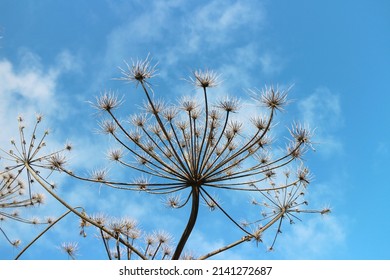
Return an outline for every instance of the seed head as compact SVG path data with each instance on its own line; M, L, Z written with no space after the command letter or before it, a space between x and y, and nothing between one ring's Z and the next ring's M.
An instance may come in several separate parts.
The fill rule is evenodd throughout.
M119 161L123 156L123 150L121 149L113 149L108 152L108 156L110 160L117 161Z
M41 122L43 118L43 114L39 113L36 114L36 119L37 123L40 123Z
M135 179L134 182L135 185L138 185L139 190L143 191L146 190L149 184L148 180L142 177L141 178Z
M156 240L155 241L155 236L151 234L147 234L144 239L145 239L145 243L150 246L151 245L153 245L154 244Z
M34 203L43 204L45 200L45 195L41 193L36 193L38 194L34 194L32 197L32 199Z
M164 231L159 231L155 233L154 232L155 238L160 244L165 244L169 242L172 238L172 236L168 233Z
M282 111L284 106L288 103L287 98L287 94L289 89L285 90L280 90L278 87L276 88L272 87L265 87L260 93L260 97L255 97L255 99L259 100L261 103L267 107L272 110L277 110ZM254 91L251 92L258 96L258 94Z
M236 135L234 134L239 134L242 130L242 128L243 124L241 122L237 121L232 121L229 123L229 127L233 134Z
M209 112L209 116L212 121L217 121L221 119L221 115L219 111L214 109Z
M111 134L112 136L115 132L117 128L117 124L114 121L110 120L103 120L99 125L101 129L102 133L107 134Z
M309 169L305 167L301 166L297 171L297 178L302 185L306 187L311 181L313 178L312 174L311 174Z
M169 246L164 246L163 249L163 253L162 251L163 257L163 259L166 257L170 256L172 253L172 248Z
M96 102L91 104L94 106L94 107L102 111L110 111L118 107L122 104L123 100L118 98L117 94L111 91L103 91L105 92L101 93L100 97L96 97Z
M152 60L149 56L149 53L145 60L141 60L133 61L131 66L125 60L126 68L128 69L119 68L123 76L118 79L130 82L132 82L141 83L155 76L157 71L156 70L157 63L153 65L152 64Z
M205 200L205 205L210 209L208 210L212 211L216 210L221 203L217 201L219 200L218 197L214 196L212 200L211 199L207 200Z
M65 145L65 150L70 151L73 149L73 145L69 142L68 141Z
M239 100L236 98L226 97L218 103L217 107L227 112L232 112L234 113L238 111L239 107Z
M289 129L290 133L297 142L300 143L310 144L310 140L313 135L313 132L306 126L304 126L300 124L294 124L292 129Z
M78 247L78 243L74 242L65 242L61 244L61 249L66 253L67 253L70 258L75 259L76 256L79 249Z
M179 208L182 204L180 196L176 195L171 195L173 196L169 196L166 200L165 203L167 207L172 208Z
M177 107L171 106L169 107L163 111L163 116L166 120L170 122L178 115L178 111Z
M185 110L183 111L191 112L195 110L198 106L198 105L194 99L189 97L183 97L181 101L180 100L181 105L181 109Z
M16 240L12 241L12 246L16 248L20 246L21 242L21 240L17 239L19 240Z
M145 124L147 121L146 115L144 114L136 114L131 117L131 122L134 126L139 127L141 128L145 126Z
M108 173L107 169L97 169L93 171L92 170L91 177L92 179L98 181L105 181L107 179L107 175Z
M98 213L93 215L92 214L91 219L95 221L98 225L103 226L106 224L107 220L107 215L103 213Z
M197 70L193 72L194 78L190 78L193 84L198 87L205 88L211 87L215 87L220 83L218 80L220 76L215 72L211 70L205 69L207 70Z
M116 219L112 219L109 224L109 228L115 233L118 235L119 235L123 232L124 226L124 225L121 220Z
M264 117L256 116L258 117L254 117L250 119L253 124L256 128L260 130L260 131L263 130L267 127L267 119Z
M128 233L133 230L137 230L138 223L137 222L137 221L131 218L127 217L126 217L122 219L122 223L125 231Z
M53 155L48 159L48 164L49 168L50 168L54 170L61 170L66 163L66 158L63 154L57 153Z
M331 213L331 209L328 207L326 207L320 211L321 215L325 215Z

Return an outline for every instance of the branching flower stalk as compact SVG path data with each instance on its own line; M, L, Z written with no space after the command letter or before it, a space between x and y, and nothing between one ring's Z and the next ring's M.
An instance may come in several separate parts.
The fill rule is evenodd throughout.
M148 259L164 259L171 255L171 249L170 245L172 237L168 233L161 231L155 232L152 234L147 234L140 229L137 222L130 218L122 218L120 219L108 216L100 213L90 216L90 218L101 226L109 229L117 235L115 237L109 236L100 229L98 229L98 238L102 240L109 260L117 259L119 260L124 259L129 260L133 259L133 251L128 247L119 242L117 237L121 237L134 247L142 248L144 249L138 249L143 252L143 256ZM90 223L85 223L82 219L82 227L84 232L84 228L90 226Z
M51 219L47 222L48 226L39 234L26 246L21 250L15 258L15 260L18 260L30 247L31 246L41 237L49 230L65 217L70 213L72 212L68 210L58 218L54 220L51 220Z
M286 219L291 224L295 224L295 220L301 220L297 216L301 213L317 213L323 215L330 213L330 209L326 207L321 210L314 210L301 208L309 204L304 198L306 189L312 178L312 176L307 168L303 167L300 167L295 175L297 179L292 182L288 182L291 178L291 174L288 170L283 173L285 177L285 182L278 187L273 180L268 180L269 182L270 188L260 189L258 193L263 200L252 199L252 204L262 208L261 217L257 220L250 222L242 222L244 227L248 227L256 225L253 235L247 235L236 241L230 244L209 253L199 258L200 259L206 259L222 252L230 249L242 243L253 239L261 242L263 233L276 223L277 225L276 232L272 244L269 248L270 252L273 250L277 237L281 232L282 224Z
M102 131L115 139L121 148L109 152L110 159L126 167L145 174L132 182L118 182L105 176L86 178L81 177L66 169L60 169L81 180L100 182L113 188L157 194L169 195L168 204L177 209L182 208L187 204L191 204L189 218L171 259L179 259L197 220L201 201L213 208L221 210L229 220L246 234L244 240L256 239L264 231L264 227L251 232L237 222L235 218L216 201L210 193L211 188L222 191L242 191L254 193L283 192L290 194L300 184L307 179L305 174L284 185L264 187L264 184L276 176L276 171L300 160L305 151L311 146L312 132L306 127L296 124L290 129L291 139L283 155L272 157L269 133L273 125L275 116L287 103L287 91L273 87L267 87L260 91L252 91L254 100L267 109L269 114L256 116L251 119L252 126L246 133L242 123L233 119L233 115L239 111L240 105L236 98L226 98L213 105L209 104L209 89L219 84L219 75L210 70L195 70L190 80L196 87L203 89L203 107L195 99L187 98L181 99L178 104L168 105L156 99L149 80L156 75L156 65L152 65L151 58L148 58L134 62L125 69L120 68L123 76L119 80L134 83L141 88L146 97L145 112L131 116L127 121L121 121L114 111L124 102L111 91L105 91L92 104L99 110L107 113L109 118L100 123ZM284 205L267 224L266 229L283 218L292 216L290 208ZM173 198L177 192L185 192L187 197L181 204Z
M93 220L83 211L78 210L79 207L73 207L58 195L55 191L56 185L47 180L48 175L44 176L41 172L49 169L50 173L56 170L60 170L66 162L66 158L63 153L72 149L71 145L67 143L64 148L48 154L43 154L42 150L46 146L45 139L49 132L45 131L42 136L38 139L38 126L42 120L42 115L37 115L35 124L30 137L27 137L25 133L25 126L22 117L18 117L19 125L19 144L15 140L11 140L12 149L8 150L0 149L3 155L1 158L5 163L4 171L0 171L2 178L0 185L0 219L10 218L20 222L35 224L42 223L34 219L30 220L19 217L17 211L11 214L2 210L3 209L7 210L13 208L27 207L43 203L44 194L32 194L32 184L36 182L61 204L84 221L96 227L109 236L116 236L114 232L97 223ZM118 242L129 248L142 259L145 259L144 255L125 240L118 238ZM20 178L22 174L27 178L28 188L28 194L27 198L18 200L15 195L23 195L23 192L26 187ZM4 231L0 228L1 232L12 245L19 245L19 240L12 242L8 237Z
M0 219L2 222L8 220L19 222L32 225L47 225L47 227L40 233L21 250L15 258L15 259L19 259L21 255L52 227L70 213L70 211L68 211L56 219L49 217L42 221L37 218L23 218L16 209L24 209L43 204L45 199L44 194L32 194L29 196L25 194L25 182L20 178L20 172L15 175L8 171L1 171L0 188ZM16 247L20 246L22 240L17 240L11 241L4 229L0 226L0 231L8 242L13 246Z
M102 132L114 138L119 147L108 152L109 159L129 169L131 174L140 173L140 177L127 181L117 181L109 176L107 169L93 171L89 177L83 177L66 167L67 162L64 152L71 150L71 145L67 144L64 149L43 156L41 150L45 145L46 131L39 141L35 131L42 118L38 116L31 138L27 141L22 120L19 125L20 143L11 142L13 148L8 151L1 149L5 160L12 162L1 174L6 182L11 173L26 174L28 185L29 200L18 202L35 204L31 183L36 182L60 203L81 219L81 234L85 234L84 228L93 225L97 230L109 259L132 259L134 255L142 259L193 259L183 251L198 220L200 204L205 204L212 210L218 210L236 227L244 234L237 240L204 255L199 259L206 259L250 240L261 242L264 231L276 226L276 233L270 247L272 250L285 220L294 223L300 213L328 213L330 209L306 210L307 201L302 198L313 177L301 159L307 150L312 148L311 138L313 133L308 127L294 123L288 132L290 136L285 149L273 154L271 131L275 124L276 116L288 104L287 91L278 87L266 87L261 90L251 90L253 101L265 109L259 109L259 115L248 118L250 122L243 123L234 118L240 111L240 101L233 97L226 97L214 103L210 102L209 92L220 83L220 76L212 70L196 70L189 81L200 90L204 100L199 103L195 98L185 97L171 105L155 97L150 81L158 72L149 56L144 60L138 60L120 69L122 76L119 80L135 84L145 96L144 110L123 120L115 110L125 102L113 91L105 91L91 104L108 117L99 123ZM165 196L165 204L174 209L189 209L189 216L177 244L171 248L171 236L159 233L145 237L144 248L139 249L141 233L134 223L127 219L107 219L100 215L90 215L71 206L55 192L54 187L42 174L43 170L63 172L79 180L98 183L112 188ZM261 217L249 222L238 222L237 214L219 201L213 193L226 195L236 192L246 192L254 197L252 204L263 208ZM62 248L73 259L79 246L73 243L64 243ZM282 173L287 168L296 171ZM286 180L281 181L281 173ZM1 183L8 187L8 183Z
M19 178L19 174L15 174L9 171L0 171L0 221L3 222L7 220L29 224L33 225L42 224L46 224L50 222L46 221L41 221L37 218L26 218L20 215L19 210L39 205L44 203L45 197L44 195L39 193L27 195L25 193L26 189L25 183ZM11 245L17 247L20 245L21 241L19 240L11 240L4 229L0 225L0 232Z

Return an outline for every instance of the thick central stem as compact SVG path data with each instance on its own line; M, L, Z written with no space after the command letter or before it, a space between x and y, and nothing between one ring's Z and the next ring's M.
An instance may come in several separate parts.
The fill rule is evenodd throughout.
M198 186L192 186L192 204L191 211L187 225L182 235L174 253L172 257L172 260L178 260L191 233L194 227L198 215L199 205L200 199L199 201L200 191Z

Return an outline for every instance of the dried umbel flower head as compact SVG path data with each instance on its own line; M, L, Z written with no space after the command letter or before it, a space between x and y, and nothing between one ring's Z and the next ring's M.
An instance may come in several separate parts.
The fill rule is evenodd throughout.
M283 107L288 104L287 95L290 89L290 88L283 90L278 87L274 87L272 86L268 87L266 86L261 90L251 90L249 91L253 94L253 98L257 101L260 101L264 106L272 110L276 110L281 111L285 108Z
M290 131L289 147L283 151L272 154L273 139L270 135L270 130L275 124L276 111L283 111L284 106L288 103L287 96L289 89L282 89L278 87L266 87L262 90L252 90L255 100L268 109L258 116L244 116L251 120L246 124L235 119L235 114L242 113L247 114L236 97L228 97L212 104L207 93L219 84L219 75L210 70L194 71L191 80L204 94L201 101L191 97L183 98L173 105L155 97L149 81L156 74L156 67L148 56L145 60L138 60L130 65L126 63L127 69L120 68L123 76L119 80L140 84L145 97L144 112L134 115L131 119L118 117L119 112L113 110L117 103L111 95L101 99L99 108L107 112L108 120L101 123L102 130L110 135L122 149L109 151L109 158L126 167L141 173L140 177L132 181L122 182L107 179L105 175L98 174L86 179L104 184L109 187L146 193L167 195L166 205L175 209L190 209L190 214L186 226L172 255L172 259L179 259L197 219L199 206L203 204L214 210L222 212L232 223L243 231L246 237L242 240L258 239L262 232L257 230L251 233L242 227L236 220L227 202L223 205L209 193L214 190L218 195L233 191L259 193L268 199L268 205L274 207L267 216L273 224L280 219L292 216L298 205L300 191L296 192L298 188L306 187L310 180L310 173L305 169L301 169L296 175L295 181L278 186L279 170L292 164L302 157L303 153L310 144L311 130L297 125ZM156 256L155 251L146 250L152 259ZM123 234L123 230L118 227L117 232ZM179 200L179 196L184 193L185 197ZM293 179L291 174L287 181Z
M180 196L178 195L172 195L168 196L164 202L164 203L167 207L175 209L176 208L180 208L183 204L183 202Z
M167 232L165 231L161 231L161 230L154 233L155 239L159 244L166 244L172 240L172 236Z
M207 69L205 70L197 70L192 73L194 77L190 77L191 80L195 86L200 87L205 89L206 88L216 87L220 82L219 80L220 76L215 72L211 70Z
M62 149L58 149L57 151L44 154L43 152L46 145L46 138L49 134L48 130L43 131L39 136L39 126L42 122L43 116L39 113L36 117L35 124L31 130L30 136L27 132L27 129L23 123L22 117L18 117L19 127L19 135L20 139L18 141L12 140L11 142L12 148L7 150L0 148L1 157L7 165L5 167L3 172L0 171L0 174L4 174L9 171L18 170L15 175L15 179L25 172L25 178L29 178L26 182L28 185L29 198L32 199L32 195L31 186L34 181L32 173L46 182L47 177L45 178L41 173L44 169L57 170L61 169L66 162L66 158L63 152L69 152L71 149L71 144L67 143ZM38 195L38 201L42 201ZM39 170L41 171L34 172L34 170Z
M49 159L48 157L48 164L49 168L53 169L54 170L61 170L64 166L66 163L66 157L64 154L60 153L55 153L57 154L53 154Z
M195 99L185 96L180 100L181 108L179 109L183 109L185 111L190 112L188 113L192 112L197 109L198 105Z
M98 224L102 226L106 225L108 218L108 216L104 213L97 213L91 216L92 221L93 220Z
M51 152L45 153L46 144L46 139L49 133L48 130L40 131L39 126L43 121L43 115L37 114L31 129L25 125L23 117L18 117L19 127L19 140L11 140L11 147L7 149L0 148L0 156L4 169L0 171L0 219L27 224L37 225L54 223L52 219L47 219L43 220L37 217L26 218L23 212L18 209L25 209L32 206L39 206L45 202L45 197L42 193L34 191L33 185L41 184L47 184L50 192L55 185L54 183L49 183L48 178L54 170L62 170L66 162L64 153L71 151L71 146L68 142L63 148ZM1 235L14 246L20 243L11 242L5 229L0 226Z
M240 107L239 106L239 100L236 98L228 96L221 100L220 100L217 106L219 108L227 112L231 112L234 113L238 111Z
M118 79L130 82L142 83L156 75L156 68L157 64L152 65L152 60L151 60L149 55L148 55L145 60L140 60L132 61L132 64L130 65L125 61L126 66L126 70L120 67L119 68L122 74L122 77Z
M122 149L113 149L108 152L108 158L113 161L119 161L123 158L124 154L124 153Z
M116 132L117 128L117 124L114 121L110 120L103 120L99 125L103 134L107 134L112 135Z
M91 175L91 179L99 182L103 182L106 181L108 173L108 170L105 168L101 169L96 169L92 171Z
M79 250L78 243L76 242L63 242L60 247L62 251L66 253L71 259L75 260L78 252Z
M16 248L20 246L21 242L22 241L18 239L13 241L12 242L12 246Z
M296 220L301 220L296 215L300 213L316 213L323 214L327 212L329 208L325 208L322 210L310 210L303 208L309 204L305 198L304 198L307 186L312 181L312 176L308 168L302 165L296 168L295 177L288 169L281 173L286 177L285 182L280 184L279 186L273 182L270 182L270 188L266 189L259 189L259 193L262 195L263 201L252 200L252 205L258 206L262 207L261 215L261 219L251 222L247 222L247 226L252 225L260 225L254 232L256 234L262 234L275 220L279 220L278 225L270 248L274 248L277 238L282 231L283 222L287 220L290 224L294 224Z
M289 130L292 137L299 143L311 144L311 139L313 136L314 131L310 129L306 124L306 126L299 124L295 123L291 129Z
M96 102L94 103L91 102L92 106L102 111L110 111L115 109L119 107L122 103L122 99L119 99L116 93L115 93L110 90L102 92L100 96L96 98Z
M301 166L297 171L297 175L296 175L300 183L305 187L309 185L313 178L313 176L310 171L307 167Z
M130 122L135 126L141 128L143 128L147 122L147 115L145 114L136 114L132 116Z
M25 212L28 207L37 206L44 203L45 199L45 195L40 193L25 193L25 184L20 178L19 180L20 173L14 174L7 171L0 171L0 221L15 222L32 225L47 224L48 221L42 222L36 217L30 218L26 218L23 212ZM0 236L3 236L8 243L13 246L17 246L20 244L20 240L12 241L11 240L3 223L0 223Z
M135 219L128 217L124 217L126 218L122 218L122 222L124 230L125 230L125 234L129 234L132 231L137 230L138 232L138 223Z
M32 199L35 203L39 204L43 204L45 200L45 195L43 194L34 194L32 195Z

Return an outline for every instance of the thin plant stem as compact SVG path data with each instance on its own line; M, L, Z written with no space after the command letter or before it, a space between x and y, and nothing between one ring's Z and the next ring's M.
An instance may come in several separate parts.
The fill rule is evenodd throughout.
M42 236L58 222L70 213L73 212L69 210L66 212L57 219L54 221L44 230L31 241L28 245L23 248L15 258L15 260L18 260L27 249L31 246ZM82 207L75 207L75 209L80 208Z
M199 207L200 199L200 191L198 186L192 186L192 204L190 216L188 222L184 231L181 237L174 253L172 257L172 260L178 260L191 233L193 229L197 219Z
M270 221L264 226L257 230L253 235L249 235L245 236L242 238L223 247L209 253L199 258L199 260L204 260L209 258L220 253L230 249L247 241L250 241L255 236L259 236L276 222L284 216L285 212L285 210L279 213Z
M109 235L115 238L115 235L97 223L92 219L91 219L79 212L74 208L71 206L60 197L54 192L52 191L50 187L46 186L45 182L37 175L34 169L27 163L24 164L29 172L40 185L51 195L59 202L72 212L81 218L81 219L86 221L91 224L100 229ZM121 243L125 245L125 246L129 246L141 259L146 259L146 257L133 246L129 244L124 240L120 238Z

